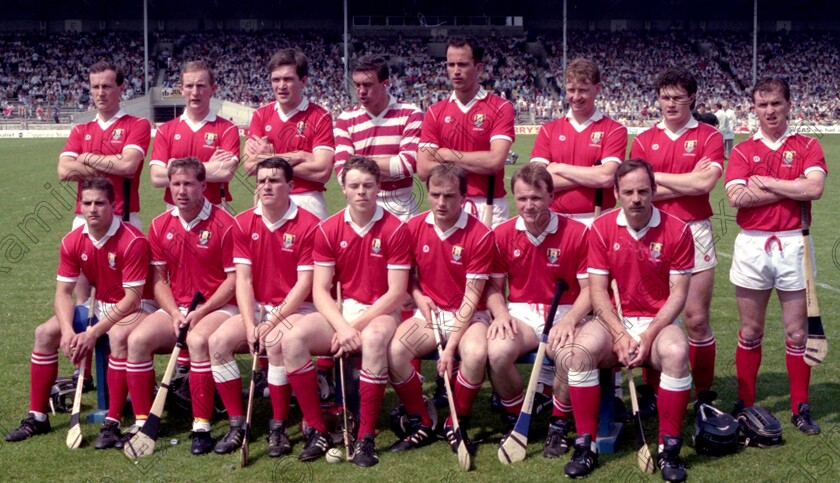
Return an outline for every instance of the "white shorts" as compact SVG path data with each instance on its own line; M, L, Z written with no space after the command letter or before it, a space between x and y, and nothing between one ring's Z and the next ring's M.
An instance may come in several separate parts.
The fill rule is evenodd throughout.
M137 213L130 213L129 219L129 223L142 231L143 231L142 223ZM83 214L76 214L76 215L73 221L71 230L74 230L79 227L85 224L85 220ZM122 217L114 212L114 216L121 219Z
M310 302L302 302L295 314L306 315L316 312L315 308L314 303ZM275 309L279 309L280 305L276 306L269 304L262 304L265 309L265 316L264 320L267 320L268 315L275 311ZM254 304L254 320L256 321L259 316L259 304Z
M454 311L450 311L440 310L438 320L442 327L443 331L444 340L448 340L449 335L454 327L455 313ZM477 323L481 323L489 326L492 322L490 314L487 310L475 310L469 324ZM413 317L425 322L426 326L435 330L434 326L431 321L426 321L422 313L419 309L416 309L413 315Z
M524 323L533 329L538 338L541 336L544 329L546 317L551 305L543 304L521 303L509 302L508 309L512 317ZM563 316L571 310L572 305L559 305L554 320L555 325Z
M342 306L342 314L346 321L351 322L360 316L371 307L371 305L362 303L352 299L344 299ZM392 313L388 314L398 323L401 322L400 307Z
M567 217L582 223L590 228L595 219L594 212L589 213L581 213L577 214L561 213L560 214ZM608 213L619 208L612 208L607 210L602 211L601 215Z
M377 200L377 204L397 217L405 223L413 216L419 213L418 203L413 191L413 187L407 187L391 191L380 191Z
M311 192L306 192L290 195L290 199L298 206L310 212L323 221L327 218L328 214L325 200L322 192L310 191Z
M640 334L647 330L654 318L652 317L625 317L623 322L626 330L637 342L640 341ZM682 326L681 318L677 317L673 323L679 326Z
M227 304L215 310L213 313L218 312L224 313L230 317L234 316L239 314L239 310L237 306L229 304ZM181 315L186 315L188 311L188 306L179 306L179 311L183 314ZM159 309L158 312L166 313L163 309Z
M715 250L713 229L711 221L708 219L689 222L687 223L692 232L695 248L694 267L691 273L697 273L714 268L717 264L716 250Z
M510 208L507 199L503 197L495 199L493 204L492 225L493 228L509 219ZM486 196L482 197L467 197L464 203L464 210L468 213L477 217L483 221L483 214L486 208Z
M735 241L732 265L730 272L730 282L737 286L755 290L768 290L773 288L786 291L803 290L805 286L803 263L804 247L801 231L795 230L780 232L772 232L745 230L738 234Z

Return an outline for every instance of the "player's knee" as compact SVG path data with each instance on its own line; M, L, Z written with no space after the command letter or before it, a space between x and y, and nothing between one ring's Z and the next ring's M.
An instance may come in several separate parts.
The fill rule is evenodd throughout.
M785 332L786 342L793 346L798 347L803 347L806 343L807 337L806 333L803 329L787 330L786 328Z
M687 344L681 343L673 343L669 344L662 344L662 346L658 348L661 361L663 368L677 368L687 364L688 360L688 348Z
M208 348L211 354L218 353L223 354L227 354L231 352L231 344L226 335L222 333L224 331L219 330L210 335L207 342Z
M56 345L60 339L61 335L57 325L46 322L36 327L34 336L35 342L35 346L39 347Z
M189 332L187 336L187 345L191 353L200 354L204 354L209 352L208 342L208 338L201 334L197 334L194 332Z
M513 365L517 356L516 351L516 347L509 341L493 340L488 342L487 347L487 357L489 365L494 368L501 368Z
M462 339L459 344L459 352L463 361L466 363L484 365L487 360L487 347L486 340L466 340Z

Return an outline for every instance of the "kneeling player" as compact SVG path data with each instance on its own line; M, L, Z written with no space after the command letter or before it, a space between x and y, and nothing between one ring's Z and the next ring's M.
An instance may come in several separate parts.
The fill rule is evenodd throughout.
M191 364L189 379L193 415L192 454L205 454L213 449L213 441L209 433L215 390L207 339L224 321L238 312L233 298L235 278L233 258L233 217L204 198L206 174L204 164L196 158L182 158L171 161L168 166L169 186L176 208L156 217L149 228L149 239L152 251L153 280L155 295L161 309L148 316L129 339L127 371L129 387L138 428L143 425L150 410L155 379L153 360L154 354L169 353L175 345L180 328L190 325L187 337ZM187 313L187 307L196 291L200 291L208 300L191 313Z
M392 452L406 451L433 441L431 421L423 399L421 381L411 363L412 359L426 355L436 349L432 321L433 312L437 313L447 341L446 347L437 365L440 376L448 373L454 380L454 402L459 421L464 427L484 379L487 356L487 330L491 320L482 297L490 273L494 251L493 233L477 218L464 211L462 206L467 190L467 177L462 169L450 163L444 163L432 168L426 181L430 210L411 219L408 224L411 232L413 265L417 273L411 292L417 307L413 317L400 325L389 349L391 381L408 414L420 417L421 427L391 447ZM450 416L443 428L454 452L458 445ZM456 355L462 360L457 376L452 372ZM466 446L473 453L474 449L471 443Z
M506 411L503 415L507 433L513 427L524 403L522 380L514 361L538 346L557 279L566 280L570 287L562 296L553 327L550 332L548 354L560 354L564 345L573 343L575 332L590 309L587 268L587 230L584 224L550 211L553 189L552 177L544 167L533 163L518 169L511 181L511 188L519 215L494 229L496 258L486 303L495 317L488 331L488 356L490 379ZM569 451L566 435L570 428L572 410L565 377L554 377L553 413L544 449L544 457L555 458ZM504 296L504 282L507 277L510 294L506 305Z
M645 161L633 159L622 164L615 173L615 190L622 207L596 219L589 234L590 247L588 255L590 295L596 320L583 326L575 338L576 347L569 366L569 387L577 430L573 456L565 469L566 475L574 477L589 474L597 459L594 441L597 431L600 392L597 369L613 367L618 364L629 367L647 366L662 372L658 400L659 426L659 448L657 462L665 481L684 481L687 475L679 454L682 445L681 430L692 382L688 364L688 340L679 325L678 316L685 304L694 258L694 247L690 229L684 222L652 206L651 202L656 190L652 168ZM611 300L610 280L617 282L624 320L620 320Z
M289 381L298 399L305 421L310 428L305 447L299 456L300 461L309 461L321 457L332 444L321 413L313 355L342 357L346 353L362 351L362 370L360 378L360 421L353 462L361 467L372 466L378 463L374 440L376 426L388 377L387 348L399 321L399 310L407 290L408 274L411 264L409 231L399 219L376 204L380 178L379 168L373 159L353 155L344 166L342 187L348 206L323 222L316 231L313 254L315 264L312 293L317 312L303 318L281 340ZM341 285L344 300L340 310L331 294L334 280Z
M278 457L292 452L286 430L291 392L282 355L281 337L304 315L314 312L311 294L313 272L312 251L314 236L319 220L315 215L297 206L288 196L292 187L293 169L284 158L274 157L258 162L256 171L259 205L238 215L234 232L234 261L236 265L236 295L241 314L228 319L209 339L210 354L214 355L212 363L213 377L230 419L230 431L215 445L215 452L221 454L230 453L241 446L245 430L242 403L242 386L239 368L233 353L252 352L254 343L259 337L259 344L268 354L268 384L272 407L272 418L269 422L268 456ZM259 304L265 308L264 320L258 320Z
M61 244L55 299L55 316L36 328L34 346L31 358L30 391L30 411L19 427L6 435L6 441L17 442L50 431L50 423L46 413L51 389L57 376L59 361L58 348L76 365L91 352L100 336L108 334L111 352L107 376L109 388L109 410L95 445L97 449L112 447L120 437L119 429L122 410L127 396L125 364L127 339L146 314L141 308L141 292L147 276L150 246L140 230L114 216L115 197L113 184L105 178L90 178L80 183L80 207L86 223L65 236ZM82 275L97 289L95 310L98 323L86 331L84 325L74 326L73 290L77 281Z

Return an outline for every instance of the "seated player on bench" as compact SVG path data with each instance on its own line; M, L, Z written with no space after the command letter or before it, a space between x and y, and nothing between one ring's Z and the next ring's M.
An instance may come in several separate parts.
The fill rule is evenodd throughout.
M62 239L55 296L55 315L36 328L30 370L30 411L19 427L6 435L6 441L18 442L50 431L50 422L46 413L51 389L56 379L59 363L58 348L76 365L92 351L99 337L108 333L111 353L107 376L109 388L109 409L95 444L96 449L112 448L120 436L119 426L127 394L125 363L127 352L127 339L147 314L140 302L149 267L149 243L139 229L115 216L115 191L110 179L96 177L80 182L80 204L85 223L72 231ZM86 331L84 326L74 319L73 289L80 276L84 276L96 290L95 312L98 323Z
M524 401L522 380L515 363L518 358L537 348L553 295L553 288L559 278L568 282L570 288L564 292L549 337L548 356L568 354L562 348L574 342L574 335L590 310L587 267L588 238L586 225L549 210L552 199L553 187L552 177L542 165L531 163L520 168L511 178L511 188L519 216L503 223L494 230L496 257L488 289L487 304L494 318L488 332L488 358L490 379L505 409L503 416L506 434L510 432L518 417ZM556 458L568 451L567 434L571 427L572 410L565 373L553 378L553 410L543 455L548 458ZM507 279L510 296L505 304L504 287Z
M652 168L643 160L633 159L622 163L615 173L615 193L622 207L596 219L590 229L588 258L589 286L595 320L583 326L575 338L576 349L569 365L569 386L577 432L573 455L565 470L567 476L576 477L590 474L597 460L595 441L597 433L600 394L598 368L647 366L662 372L658 399L659 427L659 451L656 460L665 481L683 481L686 477L685 467L679 455L682 444L681 431L692 383L688 362L688 342L677 317L684 307L694 259L694 246L690 230L684 222L654 207L652 201L656 188ZM610 282L617 280L624 320L620 320L610 297Z
M364 468L379 463L374 440L376 427L388 378L388 364L387 349L399 321L399 310L405 298L411 261L408 229L398 218L376 204L380 178L380 169L372 158L353 155L344 166L341 184L348 206L321 223L316 232L313 252L314 268L312 295L318 311L299 320L281 340L288 378L310 430L303 450L298 457L302 462L320 458L333 445L321 412L313 355L341 357L345 354L362 351L362 364L359 392L361 397L358 437L354 449L354 463ZM331 293L334 281L341 284L343 300L340 311Z

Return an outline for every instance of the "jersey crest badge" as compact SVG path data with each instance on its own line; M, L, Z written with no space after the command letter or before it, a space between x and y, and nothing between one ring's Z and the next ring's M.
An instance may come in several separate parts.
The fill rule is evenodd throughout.
M603 134L603 132L593 132L591 135L591 140L592 144L597 144L601 141Z
M689 140L685 142L684 146L686 153L691 153L695 150L697 141L695 140Z
M462 255L463 247L457 245L452 247L452 259L457 262L461 259Z
M485 115L481 113L477 114L475 114L474 119L474 123L476 127L480 128L483 124L485 120Z
M206 133L205 136L205 142L207 145L211 145L215 143L216 137L216 133Z
M122 129L114 129L112 132L112 140L115 141L119 141L121 138L124 130Z
M372 243L371 247L374 254L379 254L381 250L381 239L377 238L372 239Z
M108 262L109 266L111 269L115 269L116 265L116 253L112 252L108 252Z
M795 156L795 151L784 151L783 154L783 159L785 163L790 164L791 164Z
M659 242L652 242L649 247L650 253L653 259L658 259L661 255L663 244Z
M298 134L300 135L304 134L306 127L306 122L304 121L299 121L296 126L297 128Z
M291 249L293 246L295 239L295 235L290 233L286 233L284 234L283 243L283 247L286 249Z
M547 251L547 256L550 264L554 264L558 261L560 254L560 249L558 248L548 248Z
M200 246L206 246L208 243L211 237L211 232L207 230L203 230L199 232L199 237L198 241Z

